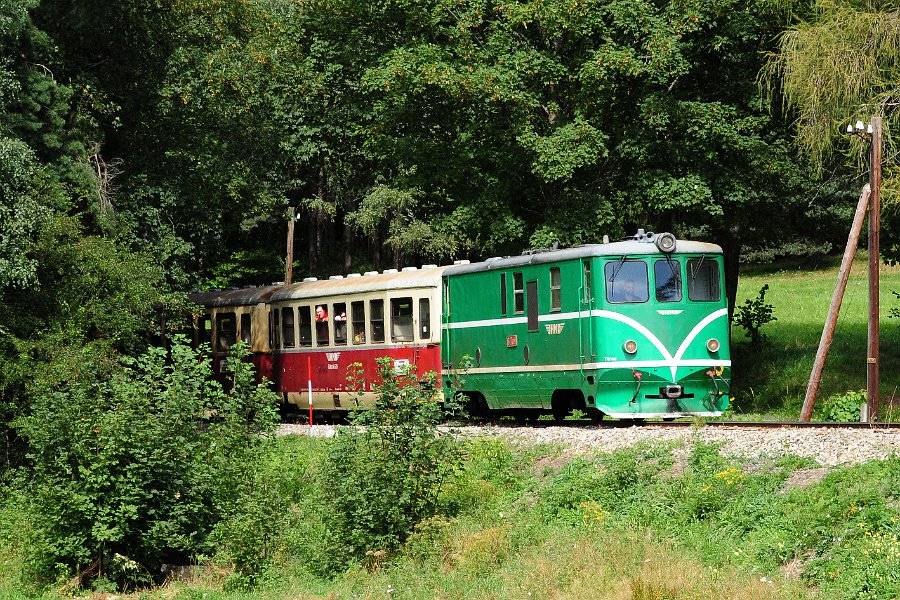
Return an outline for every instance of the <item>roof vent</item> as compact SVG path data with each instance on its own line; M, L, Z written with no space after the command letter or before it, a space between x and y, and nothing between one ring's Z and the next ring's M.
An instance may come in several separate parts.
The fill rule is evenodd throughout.
M471 263L469 262L471 261L463 259L465 260L457 260L452 263L455 265L467 265Z
M414 266L407 266L409 267L404 267L402 270L402 272L410 272L419 270Z
M604 234L602 238L602 243L604 244L608 244L609 242L609 236L606 234Z
M366 271L364 274L364 276L368 276L377 275L378 273L378 271Z
M342 275L331 275L333 276L329 276L329 280L340 280L344 278Z
M385 274L394 274L398 273L398 270L396 269L387 269L382 272Z
M433 264L424 264L426 265L422 265L421 269L423 270L436 269L437 267L437 265Z
M352 273L347 275L347 278L359 278L363 276L359 273Z
M313 282L318 281L318 278L314 277L308 277L303 279L303 282Z

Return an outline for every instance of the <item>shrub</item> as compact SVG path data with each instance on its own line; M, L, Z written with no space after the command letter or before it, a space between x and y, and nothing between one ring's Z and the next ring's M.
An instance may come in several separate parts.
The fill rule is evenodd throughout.
M255 453L276 424L275 395L253 383L252 365L240 360L241 345L237 346L230 365L235 379L228 395L212 377L208 361L178 338L168 358L165 349L153 348L138 359L123 359L120 369L94 363L88 356L77 372L37 394L33 414L20 424L29 442L34 471L32 490L37 534L31 557L31 575L38 581L75 575L72 584L125 588L160 579L162 564L187 564L193 555L208 550L208 534L240 495L242 477L253 468Z
M411 368L398 368L396 372L389 357L378 361L379 381L375 386L377 397L374 409L355 411L350 418L354 427L341 430L330 443L322 468L322 484L335 528L335 543L338 555L349 561L382 556L398 548L411 534L418 523L439 513L439 498L444 480L458 469L458 453L452 438L437 431L444 414L444 405L435 392L436 378L432 372L420 382ZM336 563L331 569L343 567Z
M859 391L848 391L842 394L830 396L822 405L821 416L822 420L833 422L852 422L859 421L860 417L860 406L867 403L867 399L865 390Z
M753 346L761 344L767 337L761 331L761 326L778 319L773 315L774 306L765 302L765 295L769 287L766 283L755 299L747 299L743 306L737 307L734 314L733 323L745 329L745 336L749 338Z

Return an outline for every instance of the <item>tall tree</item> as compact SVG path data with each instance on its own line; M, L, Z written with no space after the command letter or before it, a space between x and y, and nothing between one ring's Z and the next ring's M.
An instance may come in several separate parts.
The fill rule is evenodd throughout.
M900 4L895 0L818 0L807 14L781 36L777 52L772 54L763 76L773 95L779 94L786 106L796 113L796 138L798 147L819 171L828 164L836 150L842 151L859 165L865 165L868 146L857 139L843 135L846 125L857 120L867 122L874 114L885 118L885 139L888 150L884 152L882 240L881 249L886 259L900 261L900 183L891 131L899 124L898 97L900 90Z

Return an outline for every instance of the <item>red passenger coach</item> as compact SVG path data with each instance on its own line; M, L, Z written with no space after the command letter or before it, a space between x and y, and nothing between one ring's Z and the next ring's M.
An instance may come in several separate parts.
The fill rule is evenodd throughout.
M445 268L429 265L422 268L408 267L401 271L391 270L317 280L311 278L275 291L271 297L270 327L273 352L273 380L285 403L307 408L310 401L310 385L313 408L318 411L341 412L374 401L373 385L377 378L376 358L392 357L395 367L414 366L420 376L432 370L440 374L441 300L441 275ZM361 397L352 391L347 380L348 367L354 363L362 364L365 389Z
M188 295L188 299L205 308L205 312L197 317L194 324L195 337L194 344L208 343L212 351L213 370L221 376L225 372L225 361L233 344L239 339L247 345L256 369L258 381L263 378L273 380L271 338L269 329L270 297L284 286L274 285L194 293Z

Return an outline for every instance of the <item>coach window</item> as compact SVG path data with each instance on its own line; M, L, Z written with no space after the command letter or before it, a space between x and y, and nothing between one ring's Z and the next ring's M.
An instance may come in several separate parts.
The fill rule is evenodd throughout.
M500 291L501 315L507 315L507 291L506 274L502 273L500 276Z
M691 301L717 301L721 298L719 270L718 263L703 256L701 258L688 260L687 264L688 286L688 296Z
M311 306L298 306L299 328L299 339L301 347L308 347L312 346L312 331Z
M523 272L513 272L514 298L514 310L515 314L520 314L524 313L525 307Z
M365 329L365 310L363 301L356 301L351 303L351 323L353 339L353 344L365 344L366 340Z
M371 333L371 341L377 343L381 343L385 341L384 319L384 300L371 300L370 305Z
M282 309L282 334L283 346L286 348L291 348L295 346L295 324L294 311L293 307L286 307Z
M413 307L412 298L407 297L403 298L394 298L390 300L391 306L391 321L392 341L398 342L413 341Z
M272 336L272 346L276 348L280 347L280 318L279 320L280 309L276 308L272 311L272 319L270 329Z
M656 300L662 302L677 302L682 300L682 288L679 262L668 257L666 260L657 260L654 264L654 268L656 291Z
M333 306L334 315L333 313L334 329L334 341L335 345L346 345L347 341L347 324L346 303L335 303Z
M626 260L623 256L621 260L609 262L605 265L605 274L607 293L607 300L612 303L640 303L648 301L649 297L648 266L644 261L634 260Z
M241 339L246 345L251 345L252 341L251 328L251 313L243 313L240 320L241 324Z
M430 339L431 332L430 323L430 302L428 298L421 298L419 301L419 321L420 339L425 340Z
M199 325L199 342L204 343L211 344L212 338L212 324L210 316L211 315L205 314L200 317L198 327Z
M235 313L230 312L228 313L218 313L216 319L216 341L217 351L222 352L228 352L231 347L236 341L236 322Z
M550 309L551 312L559 312L561 309L561 294L560 271L560 267L550 267L550 290L551 294Z

